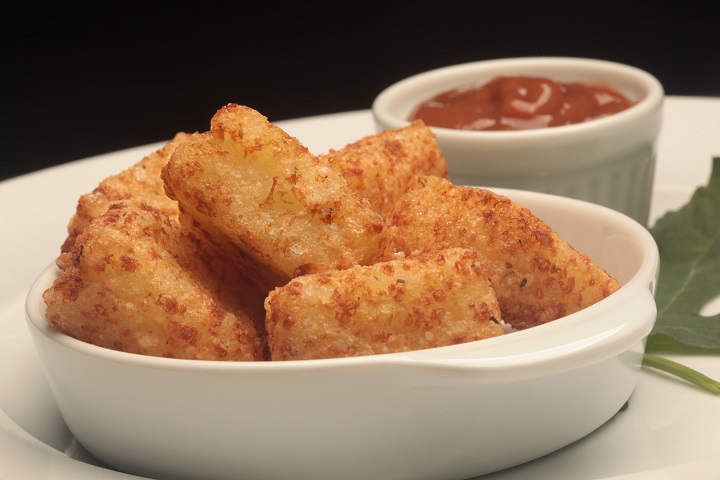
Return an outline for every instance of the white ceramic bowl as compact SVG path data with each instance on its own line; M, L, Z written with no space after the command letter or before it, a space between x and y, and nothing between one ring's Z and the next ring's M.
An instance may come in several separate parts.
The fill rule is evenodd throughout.
M645 340L654 324L657 312L653 297L658 270L658 248L645 227L616 211L586 202L533 192L496 189L529 208L577 248L590 256L624 284L620 290L589 308L547 324L500 337L448 347L395 354L324 360L236 363L167 359L123 353L90 345L51 330L46 323L41 295L58 273L53 265L41 274L28 294L26 308L29 328L60 411L73 434L84 447L108 465L123 471L161 479L403 479L464 479L523 463L561 448L589 434L614 416L630 398L638 377Z
M661 127L664 92L661 83L652 75L635 67L602 60L558 57L529 57L481 61L442 68L413 76L393 84L379 94L373 103L372 110L377 129L399 128L409 123L408 117L418 104L440 93L462 86L486 83L496 76L517 76L546 77L559 82L578 82L588 84L606 83L637 103L625 111L583 123L558 127L513 131L473 131L431 127L447 160L451 180L455 183L531 190L578 198L610 207L626 214L645 225L648 219L655 165L656 140Z

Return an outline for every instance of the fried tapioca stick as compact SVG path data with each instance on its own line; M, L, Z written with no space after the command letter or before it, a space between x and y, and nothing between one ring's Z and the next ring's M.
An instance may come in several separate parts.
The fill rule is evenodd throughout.
M91 221L104 213L110 204L131 198L137 199L163 211L172 216L177 216L177 203L165 194L163 182L160 175L161 169L165 165L179 143L189 135L181 132L175 135L173 139L156 151L148 155L122 172L104 179L92 192L82 195L78 200L76 210L67 227L68 235L61 248L61 253L70 251L74 245L75 239ZM60 269L67 266L59 262Z
M88 224L78 236L71 251L62 254L67 267L43 296L47 307L46 316L49 323L55 329L85 342L116 350L146 355L185 359L254 361L267 359L265 342L263 296L238 271L207 248L197 251L194 242L185 240L177 220L166 213L144 203L128 201L111 204L106 212Z
M318 156L321 160L326 161L334 168L338 170L355 192L369 199L376 212L385 217L391 208L418 175L431 175L448 178L448 171L444 156L439 148L434 133L421 121L416 121L407 126L399 129L392 129L364 137L338 150L333 150Z
M379 263L369 266L356 266L346 270L320 273L302 276L272 291L265 302L269 349L273 360L315 359L357 356L415 350L457 344L501 335L500 310L486 273L477 254L470 250L456 248L424 253L414 257Z
M517 329L523 329L547 322L583 309L608 296L619 288L619 283L585 255L575 250L546 224L527 209L505 197L484 189L455 185L447 180L436 177L419 177L414 185L397 204L387 226L389 241L385 248L388 257L399 251L408 254L429 249L460 247L476 250L488 266L490 275L502 312L503 320Z
M179 202L181 216L188 216L213 239L241 257L267 291L301 274L375 262L384 220L372 210L369 201L352 192L338 172L322 162L297 140L278 127L269 123L266 117L248 107L231 104L220 109L213 117L209 131L194 134L179 146L162 172L168 195Z

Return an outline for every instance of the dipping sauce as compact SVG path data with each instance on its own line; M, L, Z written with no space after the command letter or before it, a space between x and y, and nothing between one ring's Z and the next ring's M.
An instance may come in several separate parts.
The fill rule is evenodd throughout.
M481 86L467 86L444 92L420 104L408 120L420 119L430 126L467 130L520 130L552 127L579 123L613 114L627 109L635 103L607 85L590 85L577 82L561 83L545 78L518 76L500 76Z

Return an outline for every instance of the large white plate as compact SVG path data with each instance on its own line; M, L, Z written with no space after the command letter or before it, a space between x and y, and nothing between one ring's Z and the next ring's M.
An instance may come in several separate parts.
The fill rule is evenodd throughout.
M76 480L104 480L138 478L102 468L77 444L65 425L54 402L26 330L23 307L26 292L34 279L57 255L78 196L93 189L101 179L130 165L161 145L153 144L113 153L39 171L0 183L0 478L7 480L45 479ZM720 398L668 376L645 369L626 409L594 433L562 450L530 463L484 477L488 480L516 480L528 478L551 478L555 480L642 479L717 479L720 471L720 457L716 454L720 439ZM668 97L666 105L666 117L660 140L652 218L686 203L696 187L708 183L712 156L720 156L720 98ZM277 122L316 153L339 147L373 132L373 122L368 110ZM720 357L674 356L672 358L715 378L720 378Z

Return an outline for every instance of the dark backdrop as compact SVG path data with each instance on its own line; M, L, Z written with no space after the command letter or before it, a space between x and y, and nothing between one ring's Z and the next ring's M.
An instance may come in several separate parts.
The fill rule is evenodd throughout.
M73 11L65 7L6 7L2 17L2 152L1 179L52 165L124 148L167 140L177 131L206 131L212 114L224 104L234 102L251 106L275 121L297 117L369 108L375 95L389 84L414 73L451 64L500 57L546 55L583 56L619 61L641 67L659 77L669 95L720 96L720 30L713 11L689 2L483 2L436 2L421 7L421 2L341 3L300 2L289 4L234 2L239 6L223 10L199 3L168 8L120 6Z

